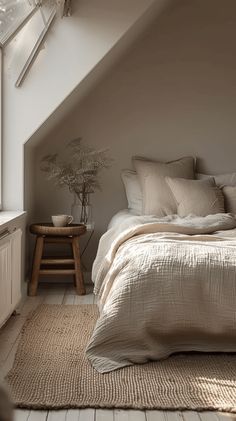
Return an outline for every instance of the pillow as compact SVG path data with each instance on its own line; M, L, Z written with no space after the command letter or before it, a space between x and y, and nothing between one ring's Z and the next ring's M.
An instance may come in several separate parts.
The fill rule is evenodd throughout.
M186 157L178 160L166 163L150 161L143 158L135 158L133 160L135 168L139 177L143 196L143 214L154 215L160 217L168 215L175 214L177 211L176 203L169 187L165 180L165 176L174 177L181 177L190 179L194 179L194 158L190 157Z
M224 206L224 197L222 191L216 186L213 178L205 180L188 180L180 178L174 178L166 177L166 180L171 189L176 201L177 205L177 212L180 217L184 217L193 214L197 216L205 216L213 214L222 213L225 211Z
M236 214L236 186L226 186L222 189L224 196L225 202L225 206L226 212Z
M204 179L208 179L213 177L217 186L219 187L230 186L236 186L236 174L234 171L233 173L229 173L216 175L210 175L202 174L200 173L196 174L196 178L200 180Z
M128 208L130 209L139 215L143 214L142 213L142 201L143 203L142 193L138 177L136 172L131 170L122 170L121 174L122 180L124 184L127 199L128 203Z

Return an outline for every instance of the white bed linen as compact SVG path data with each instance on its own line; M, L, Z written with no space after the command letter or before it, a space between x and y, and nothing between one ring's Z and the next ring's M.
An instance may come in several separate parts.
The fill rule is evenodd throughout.
M108 228L108 230L123 223L123 222L128 220L132 221L132 217L135 216L139 216L139 213L129 209L124 209L122 210L121 210L114 215L109 223Z
M105 234L101 240L93 270L93 279L95 283L95 293L100 297L100 316L87 349L87 355L94 367L101 372L106 372L135 363L141 363L166 357L174 352L185 351L236 351L236 222L233 216L224 214L214 215L203 218L187 218L181 219L176 216L159 219L147 216L127 216L123 211L123 222L116 224Z
M159 220L155 215L145 216L141 216L136 212L132 210L128 209L123 209L119 211L111 218L111 219L108 225L107 231L108 230L112 228L122 225L123 230L133 226L134 218L135 217L141 217L137 219L137 224L140 223L140 219L142 222L144 217L146 221L148 217L149 222L153 222ZM216 231L210 235L216 236L220 235L222 237L235 237L236 239L236 228L232 228L234 229L221 230ZM236 214L232 216L236 218Z

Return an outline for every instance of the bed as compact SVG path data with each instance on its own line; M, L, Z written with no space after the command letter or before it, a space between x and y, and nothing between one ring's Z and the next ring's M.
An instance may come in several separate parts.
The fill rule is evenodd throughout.
M99 299L100 316L87 349L87 356L95 368L100 372L106 372L132 364L165 358L175 352L186 351L236 351L236 239L235 218L227 214L201 218L188 218L184 221L175 219L136 216L124 211L114 218L107 233L102 238L93 270L94 290Z
M222 194L212 181L205 183L189 180L177 179L169 180L183 190L190 182L190 189L178 203L179 207L169 215L151 214L140 214L140 208L122 210L113 217L106 233L101 237L96 259L93 266L92 278L94 283L94 291L98 298L100 314L86 351L88 359L97 371L104 373L133 364L140 364L165 358L176 352L198 351L203 352L236 352L236 219L232 213L224 213L221 209ZM200 215L192 215L189 200L195 185L201 190L195 192L194 207ZM196 200L200 191L200 198L208 197L212 194L207 207L203 200ZM150 213L151 206L156 206L153 200L147 213Z

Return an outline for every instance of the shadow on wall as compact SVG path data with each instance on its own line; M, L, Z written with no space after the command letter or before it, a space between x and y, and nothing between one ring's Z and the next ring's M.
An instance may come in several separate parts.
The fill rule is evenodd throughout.
M46 181L39 169L40 160L42 156L64 146L69 140L80 136L94 148L109 147L111 155L115 161L111 169L101 175L102 192L95 193L92 198L96 228L96 233L87 252L87 263L91 264L95 255L99 238L106 229L108 223L113 214L127 206L120 176L121 168L132 168L131 159L132 155L139 154L162 160L171 160L186 155L193 155L200 158L198 170L209 172L225 172L236 169L235 159L236 153L236 122L235 118L236 106L236 57L235 50L236 28L236 0L226 0L223 5L221 0L180 0L164 12L119 63L73 111L67 114L65 108L65 118L29 154L28 166L29 170L26 197L31 220L49 220L51 214L70 212L72 198L66 190L59 190L51 183Z

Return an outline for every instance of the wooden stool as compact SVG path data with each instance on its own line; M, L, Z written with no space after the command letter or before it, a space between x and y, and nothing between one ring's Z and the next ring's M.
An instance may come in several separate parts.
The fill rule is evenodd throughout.
M29 284L29 290L28 292L29 296L33 296L37 295L37 291L39 278L40 275L74 275L76 290L78 295L83 295L86 293L84 285L83 275L81 269L79 242L79 237L86 232L86 226L81 224L74 224L64 227L55 227L51 224L42 223L38 224L32 224L30 227L30 233L37 235L34 256L32 274L31 280ZM70 244L72 249L72 258L56 257L57 258L43 257L44 245L45 243L58 244ZM46 266L55 265L73 265L73 269L50 268L43 268L40 266Z

